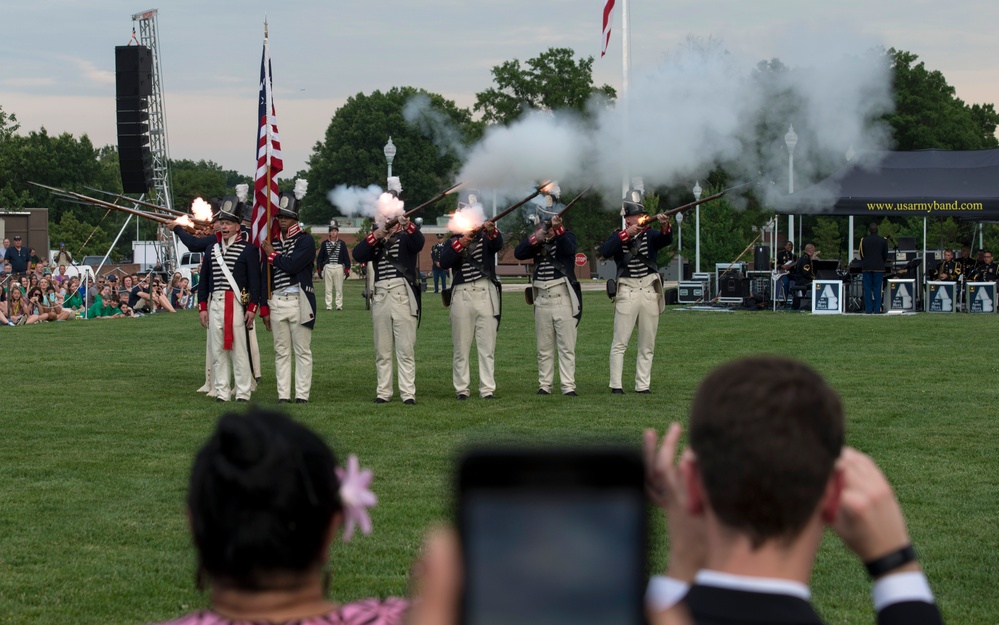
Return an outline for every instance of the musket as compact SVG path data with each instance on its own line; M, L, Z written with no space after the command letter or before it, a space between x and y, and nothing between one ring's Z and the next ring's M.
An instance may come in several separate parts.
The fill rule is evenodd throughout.
M667 218L671 216L685 211L710 201L720 198L730 191L756 183L752 181L731 187L711 196L683 205L655 215L642 222L642 225L648 228L652 221L662 218Z
M29 183L47 189L59 196L78 201L95 206L123 212L164 224L174 224L175 219L136 209L129 208L78 193L37 183L31 182ZM209 225L210 223L188 217L194 225L201 226ZM130 198L123 198L127 200Z
M433 198L406 212L400 216L394 217L386 221L384 228L387 230L395 226L402 217L408 218L425 208L444 198L445 196L459 188L464 183L460 182L440 193Z
M86 187L91 190L113 197L144 206L179 216L186 214L176 209L164 207L154 203L127 197L123 195L105 191L96 188Z
M555 216L560 217L560 218L567 212L585 195L591 190L593 185L587 187L560 210ZM551 219L548 219L543 229L548 230L551 225Z
M494 224L504 217L508 215L518 208L522 206L535 197L541 194L546 187L552 182L548 181L539 187L535 188L534 192L525 198L504 210L495 216L487 220L481 225L470 230L466 235L473 237L483 230L486 224L490 223Z

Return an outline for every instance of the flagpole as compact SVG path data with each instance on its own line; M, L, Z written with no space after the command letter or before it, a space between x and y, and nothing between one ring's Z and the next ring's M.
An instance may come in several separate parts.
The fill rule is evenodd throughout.
M271 182L271 144L270 135L272 131L271 119L271 115L273 104L270 85L268 85L266 101L266 133L268 138L266 143L267 159L266 189L267 191L265 240L270 241L272 229L272 222L273 218L272 211ZM270 64L269 51L269 42L268 23L265 17L265 47L267 51L266 55L268 68L267 78L268 84L271 80L269 69ZM271 264L266 262L267 270L267 297L269 302L272 296L271 283Z
M272 124L271 115L273 104L271 97L269 43L269 35L268 22L265 16L264 57L262 63L262 71L265 83L262 87L265 95L264 100L265 150L266 163L265 190L266 201L264 205L265 211L265 228L261 239L270 243L273 217L272 212L271 183L271 140ZM261 260L266 266L266 289L267 299L269 302L272 296L271 281L271 264L262 258Z
M622 142L622 159L623 167L622 192L621 196L625 197L630 187L630 151L628 147L630 131L629 97L630 83L630 27L629 0L621 0L622 8L622 92L620 100L622 107L623 137ZM624 228L624 220L622 216L622 228Z

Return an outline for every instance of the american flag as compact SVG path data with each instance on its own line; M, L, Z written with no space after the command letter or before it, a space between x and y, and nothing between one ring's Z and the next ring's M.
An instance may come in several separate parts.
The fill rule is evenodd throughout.
M612 18L612 14L615 4L615 0L606 0L603 12L602 41L601 58L605 55L608 47L611 33Z
M276 177L283 169L283 163L273 100L271 69L268 40L265 34L260 75L260 87L258 109L257 167L255 174L253 207L251 233L251 242L259 248L265 240L269 240L276 236L277 222L271 217L276 214L279 201L279 195ZM271 224L271 233L267 232L268 224Z

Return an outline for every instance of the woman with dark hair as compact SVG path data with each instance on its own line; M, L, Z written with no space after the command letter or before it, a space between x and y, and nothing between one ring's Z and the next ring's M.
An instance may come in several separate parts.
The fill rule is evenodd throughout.
M42 309L43 294L41 290L38 286L33 286L29 291L27 295L27 308L28 316L25 323L28 325L44 322L49 320L48 315Z
M198 586L209 588L212 609L173 620L170 625L222 625L253 623L312 625L337 625L351 623L385 625L401 623L409 602L403 599L371 599L339 605L326 597L324 580L330 545L344 524L344 540L349 540L356 524L367 534L371 528L367 511L376 501L369 489L371 471L359 471L356 457L350 456L347 470L339 469L332 451L316 434L282 414L253 409L245 415L223 414L212 437L198 453L192 471L187 502L191 528L198 557Z

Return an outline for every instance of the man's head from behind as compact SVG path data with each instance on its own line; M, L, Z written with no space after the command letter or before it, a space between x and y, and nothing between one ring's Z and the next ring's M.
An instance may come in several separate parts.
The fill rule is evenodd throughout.
M746 536L755 548L770 540L791 541L798 536L812 518L825 494L844 441L844 418L840 398L815 371L803 364L786 358L762 356L737 360L717 368L703 380L695 396L690 415L689 440L708 507L722 524Z

